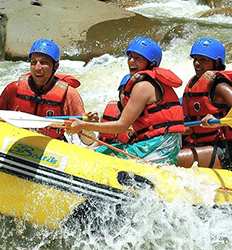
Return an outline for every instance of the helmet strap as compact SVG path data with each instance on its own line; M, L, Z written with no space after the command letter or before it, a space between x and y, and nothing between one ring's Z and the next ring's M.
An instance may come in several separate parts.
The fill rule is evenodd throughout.
M57 70L59 66L59 62L54 62L53 68L53 72L54 74Z
M156 62L151 62L148 67L149 70L154 69L152 68L156 67Z
M46 85L50 82L54 75L59 66L59 62L56 62L54 61L52 72L51 76L49 78L45 84Z
M222 65L221 59L216 60L214 61L215 63L215 69L218 70L225 70L226 67L223 63Z

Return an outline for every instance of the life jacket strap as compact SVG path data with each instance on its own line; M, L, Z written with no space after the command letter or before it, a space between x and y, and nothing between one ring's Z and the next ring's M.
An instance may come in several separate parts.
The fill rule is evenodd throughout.
M39 96L29 96L25 95L17 94L17 97L20 98L24 100L31 101L37 104L45 104L53 106L57 106L62 105L62 102L53 101L44 99Z
M142 134L152 130L161 128L165 128L165 133L168 133L169 132L169 128L172 126L179 125L183 125L183 121L171 121L163 123L162 123L150 126L139 130L135 132L136 134L136 136L138 136Z

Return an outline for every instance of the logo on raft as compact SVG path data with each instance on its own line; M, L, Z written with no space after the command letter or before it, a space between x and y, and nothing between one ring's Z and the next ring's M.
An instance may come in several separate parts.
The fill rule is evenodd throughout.
M25 159L38 163L42 163L49 166L55 167L59 167L60 157L56 155L45 152L39 148L33 147L29 145L25 144L17 143L8 148L8 153L13 154L13 155L22 157Z

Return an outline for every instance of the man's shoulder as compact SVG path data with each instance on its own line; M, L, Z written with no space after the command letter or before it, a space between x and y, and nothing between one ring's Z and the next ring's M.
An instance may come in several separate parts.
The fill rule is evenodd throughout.
M18 85L18 81L15 81L8 83L5 88L6 89L12 90L10 89L14 90L12 89L17 89Z
M67 90L67 98L75 98L80 97L80 95L77 89L78 88L71 87L73 86L68 85Z

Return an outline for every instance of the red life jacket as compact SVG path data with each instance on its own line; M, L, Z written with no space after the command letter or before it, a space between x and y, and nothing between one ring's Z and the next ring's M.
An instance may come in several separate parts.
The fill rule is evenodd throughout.
M111 101L106 105L101 122L114 121L118 120L120 117L121 113L119 108L118 107L118 102L116 101ZM117 134L99 133L99 139L105 142L110 143L120 142L125 144L128 142L129 138L128 133L126 132L124 133Z
M232 75L232 71L206 71L191 88L189 87L192 82L193 78L189 82L185 89L183 98L183 102L184 114L187 120L201 120L205 115L210 114L214 115L215 117L219 119L225 116L229 109L228 105L220 104L215 102L211 99L212 91L216 91L215 90L216 85L225 82L229 83L231 86ZM209 128L205 128L200 126L192 127L192 134L186 137L185 140L188 144L202 145L221 140L231 140L232 136L231 130L229 127Z
M31 89L29 85L28 80L30 74L26 74L21 77L17 83L18 84L16 96L14 103L14 107L12 107L12 110L16 110L33 114L41 116L56 116L63 115L63 106L65 101L66 95L68 89L69 83L64 82L65 78L62 79L64 81L58 80L53 88L45 94L40 95L36 95ZM43 129L39 129L40 132L53 138L62 138L65 130L58 128L45 128Z
M169 70L157 67L152 70L141 71L135 74L128 82L124 87L124 96L123 104L127 103L134 85L138 82L142 80L146 80L150 82L155 86L159 86L162 93L162 97L159 102L146 105L145 109L142 113L137 119L132 126L135 133L135 140L137 141L155 137L167 133L183 133L185 130L183 123L184 118L183 113L182 107L179 102L178 97L174 91L173 87L177 87L181 86L182 82L174 73Z
M68 74L62 73L55 73L55 77L56 77L60 80L65 82L69 84L68 85L74 88L76 88L80 86L81 84L78 79L77 79L73 76Z

